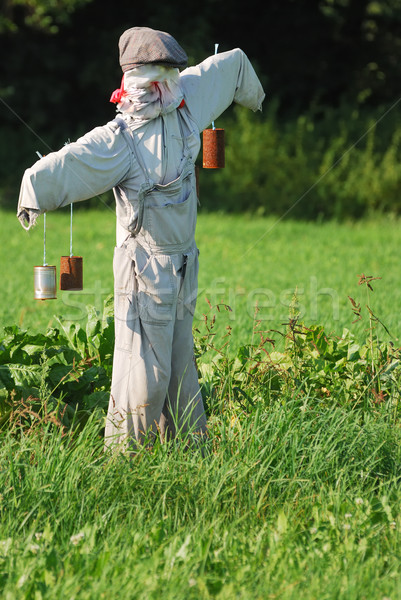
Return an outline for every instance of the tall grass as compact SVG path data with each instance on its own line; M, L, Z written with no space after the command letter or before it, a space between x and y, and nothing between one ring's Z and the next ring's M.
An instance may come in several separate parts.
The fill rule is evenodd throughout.
M2 491L0 558L0 582L4 598L157 598L299 598L397 598L399 586L399 552L401 519L399 515L400 433L384 410L362 421L361 414L336 407L319 408L305 398L284 399L266 411L257 411L232 420L229 415L213 415L205 458L196 451L184 452L178 444L154 446L153 451L143 450L132 460L103 454L98 422L91 420L76 438L48 425L28 434L10 430L2 433L0 483Z

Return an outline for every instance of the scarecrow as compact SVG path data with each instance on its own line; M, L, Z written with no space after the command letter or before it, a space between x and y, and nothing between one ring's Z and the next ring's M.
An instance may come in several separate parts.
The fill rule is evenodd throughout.
M260 110L265 94L251 63L241 49L215 54L196 66L187 68L187 54L170 34L145 27L133 27L122 33L119 42L119 55L123 76L120 88L113 93L110 100L118 105L115 119L42 158L23 174L17 216L25 229L33 227L39 214L113 190L116 203L116 244L113 263L115 287L115 343L111 389L105 436L105 445L131 450L139 443L151 440L158 434L174 437L178 430L203 435L206 431L206 419L194 360L192 326L197 295L198 251L195 241L197 200L194 164L200 149L200 133L234 102L255 111Z

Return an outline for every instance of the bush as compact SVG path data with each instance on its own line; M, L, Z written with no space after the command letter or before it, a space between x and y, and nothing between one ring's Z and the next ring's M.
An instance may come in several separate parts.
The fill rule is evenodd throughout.
M279 120L277 103L272 102L264 118L236 106L231 118L217 125L226 127L226 168L215 172L201 171L201 204L206 210L247 211L306 219L329 218L358 218L378 211L400 214L401 169L400 156L401 123L398 114L379 109L376 114L362 112L347 106L336 109L327 109L324 113L313 112L285 121Z

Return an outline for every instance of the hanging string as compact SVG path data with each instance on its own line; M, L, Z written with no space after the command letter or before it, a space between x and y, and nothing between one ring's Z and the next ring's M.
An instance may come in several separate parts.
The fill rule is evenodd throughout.
M74 256L73 255L72 242L72 227L73 209L73 205L71 202L70 208L71 206L70 215L70 257Z
M43 266L47 266L46 257L46 213L44 213L44 220L43 218L44 226L44 236L43 234L44 240L44 249L43 262Z
M219 44L215 44L215 55L217 54L218 50ZM212 123L212 129L215 130L215 125L213 120Z
M43 218L44 228L43 237L44 241L43 242L44 246L43 261L43 266L47 266L46 257L46 213L44 213ZM43 156L39 151L36 151L36 153L40 159L44 157Z

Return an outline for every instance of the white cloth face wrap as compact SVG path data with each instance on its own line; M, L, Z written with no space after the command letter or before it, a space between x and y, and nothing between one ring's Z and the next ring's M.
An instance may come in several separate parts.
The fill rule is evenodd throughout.
M179 69L150 64L137 67L125 73L123 79L124 94L122 100L117 106L118 112L131 116L131 120L136 124L141 125L157 117L168 113L176 109L183 99L183 95L180 85Z

